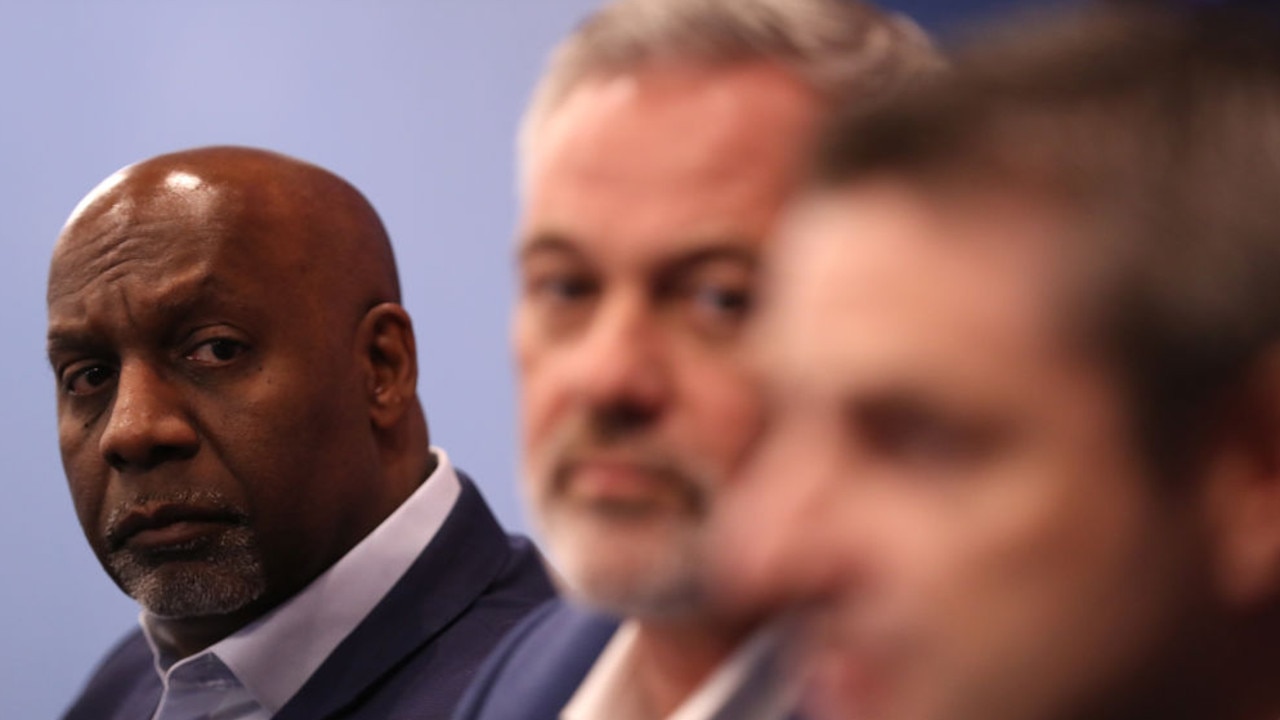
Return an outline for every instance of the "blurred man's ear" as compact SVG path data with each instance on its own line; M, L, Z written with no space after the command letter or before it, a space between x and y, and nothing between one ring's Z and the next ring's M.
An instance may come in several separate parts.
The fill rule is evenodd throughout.
M1239 607L1259 607L1280 602L1280 352L1280 347L1266 355L1249 387L1225 420L1217 450L1211 458L1207 472L1206 494L1208 519L1218 555L1215 559L1221 587L1228 602Z
M357 332L357 348L366 374L366 389L369 402L371 420L376 427L387 428L394 426L411 406L416 393L417 373L416 347L411 320L405 310L396 303L382 303L371 309L365 316Z

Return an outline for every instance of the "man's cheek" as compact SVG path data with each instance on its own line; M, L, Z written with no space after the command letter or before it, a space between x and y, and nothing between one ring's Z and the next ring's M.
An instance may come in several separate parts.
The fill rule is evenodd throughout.
M565 406L564 392L538 375L531 375L525 379L521 396L521 409L523 433L527 450L535 451L546 442Z

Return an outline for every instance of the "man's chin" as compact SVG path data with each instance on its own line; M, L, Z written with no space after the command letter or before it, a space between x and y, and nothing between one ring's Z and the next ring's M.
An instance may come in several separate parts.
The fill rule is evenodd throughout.
M544 536L555 565L565 578L570 594L591 607L621 616L667 616L700 611L704 605L700 573L702 526L688 517L672 517L671 512L655 513L601 511L575 512L560 508L561 512L543 518Z
M206 577L201 579L190 578L143 584L128 591L148 613L163 619L191 619L229 615L244 609L263 596L263 584L244 578L237 578L226 581Z
M261 566L252 558L237 558L229 562L194 561L165 563L158 566L148 566L118 557L113 559L112 574L123 591L137 601L149 614L166 619L189 619L227 615L243 609L262 597L266 588Z

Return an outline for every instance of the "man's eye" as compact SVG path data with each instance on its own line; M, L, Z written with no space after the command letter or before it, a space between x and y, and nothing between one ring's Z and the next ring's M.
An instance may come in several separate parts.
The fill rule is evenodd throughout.
M589 297L595 290L595 285L590 279L582 276L562 275L564 276L548 276L536 279L530 283L530 292L535 297L559 303L566 303L575 302Z
M694 326L707 337L724 338L736 337L751 310L754 298L750 289L743 284L709 283L698 283L683 289L680 301Z
M950 462L964 458L969 454L970 446L963 434L935 423L923 423L913 426L898 428L898 432L889 434L884 437L886 448L901 458L907 458L922 462Z
M739 317L745 316L751 310L752 300L751 294L747 289L738 287L706 286L696 288L692 298L701 310L726 316Z
M223 364L234 360L246 351L247 346L240 342L225 338L216 338L200 343L185 357L198 363L214 365Z
M861 418L862 432L873 449L884 458L912 464L949 465L966 462L980 456L986 444L981 430L950 421L917 408L886 407L873 409Z
M80 396L87 396L96 393L112 381L116 374L115 370L107 366L99 365L94 365L75 370L67 375L64 380L65 391L70 394Z

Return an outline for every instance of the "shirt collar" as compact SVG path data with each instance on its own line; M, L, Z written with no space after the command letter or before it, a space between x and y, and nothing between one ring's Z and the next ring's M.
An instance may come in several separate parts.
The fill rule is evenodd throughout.
M798 694L790 676L778 663L785 631L782 622L764 627L750 637L727 659L666 719L658 719L635 683L634 656L638 633L638 621L628 620L619 628L561 714L561 720L593 720L604 716L624 720L775 720L787 717L794 708Z
M592 720L603 717L611 717L617 720L652 720L652 712L633 681L634 656L638 633L638 625L633 619L622 624L596 660L588 674L561 713L560 720Z
M366 537L304 589L266 615L199 654L179 661L184 664L210 652L221 660L262 705L274 714L292 697L346 636L350 634L400 579L435 536L455 504L462 487L447 454L439 448L432 448L438 466L413 494ZM156 670L163 680L176 664L171 650L159 644L153 628L154 618L144 610L139 621L154 656Z

